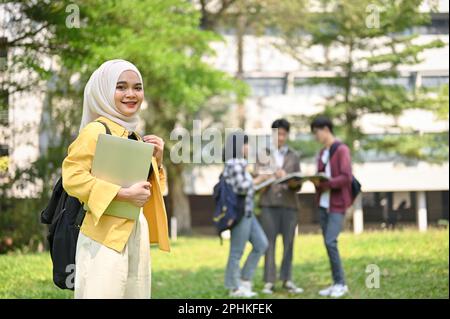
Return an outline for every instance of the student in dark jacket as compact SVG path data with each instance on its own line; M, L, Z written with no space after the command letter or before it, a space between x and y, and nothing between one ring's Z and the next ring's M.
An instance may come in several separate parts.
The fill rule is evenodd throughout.
M344 295L348 292L341 260L338 248L338 236L342 229L346 209L352 205L352 192L351 188L352 176L351 157L349 147L335 138L333 131L333 124L329 119L323 116L318 116L311 124L311 130L319 143L325 147L320 151L317 161L318 172L322 172L326 174L329 180L315 183L316 189L316 204L318 208L320 217L320 223L332 271L333 285L318 292L323 296L340 297Z
M260 199L260 205L262 209L261 220L262 226L268 238L269 244L265 257L264 270L264 278L265 284L262 292L266 294L272 294L275 287L276 281L278 279L282 280L282 288L290 293L297 294L302 293L303 289L297 286L292 280L293 251L295 239L295 230L298 223L298 216L299 206L297 194L300 188L290 188L286 182L285 184L280 184L272 185L263 190ZM270 151L271 158L273 164L271 170L277 178L282 178L288 174L300 171L300 160L298 154L287 145L290 128L290 123L285 119L276 119L272 125L272 129L277 129L277 147L273 147ZM275 253L276 239L280 233L283 241L283 256L278 278L275 260ZM259 173L269 179L272 175Z

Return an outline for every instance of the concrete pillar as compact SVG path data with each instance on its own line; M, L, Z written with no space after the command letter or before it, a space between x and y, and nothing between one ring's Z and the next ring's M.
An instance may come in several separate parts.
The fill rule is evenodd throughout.
M427 230L427 208L426 195L425 191L424 191L417 192L416 200L417 202L417 213L416 218L419 230L419 231L424 232Z
M177 218L173 216L172 218L171 216L170 223L171 227L170 228L170 237L173 242L175 242L177 239Z
M355 234L359 234L363 232L364 228L363 215L362 198L362 194L360 194L355 200L354 204L353 223L353 229Z

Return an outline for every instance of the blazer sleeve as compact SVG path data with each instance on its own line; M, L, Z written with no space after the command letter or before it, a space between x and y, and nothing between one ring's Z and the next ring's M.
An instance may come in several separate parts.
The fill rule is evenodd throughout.
M91 173L92 162L95 152L97 140L100 133L105 133L102 124L90 123L83 129L73 143L68 147L68 154L63 161L62 168L62 173L63 187L69 195L77 198L82 202L87 205L89 212L92 214L96 226L100 218L109 205L116 196L121 186L96 178Z

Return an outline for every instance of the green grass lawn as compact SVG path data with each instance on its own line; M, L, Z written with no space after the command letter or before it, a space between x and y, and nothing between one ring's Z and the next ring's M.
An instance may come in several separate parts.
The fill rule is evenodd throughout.
M350 233L343 233L340 238L340 249L350 291L348 298L449 298L449 230L434 230L425 233L409 230L390 232L368 232L357 236ZM229 245L227 240L222 247L217 238L203 237L182 237L172 244L172 251L169 255L152 248L152 298L227 298L227 293L223 286L224 269L227 257ZM72 298L73 292L60 290L53 285L51 278L51 262L48 254L23 254L14 253L9 255L0 255L0 298ZM280 291L275 293L271 298L318 298L317 291L330 283L330 275L329 266L321 236L316 234L298 236L295 243L294 270L294 281L306 290L303 295L293 296ZM380 287L373 289L366 288L366 267L370 264L377 264L381 270ZM255 276L256 291L262 289L262 260ZM278 265L282 253L281 238L279 238L277 249ZM251 249L248 245L246 255Z

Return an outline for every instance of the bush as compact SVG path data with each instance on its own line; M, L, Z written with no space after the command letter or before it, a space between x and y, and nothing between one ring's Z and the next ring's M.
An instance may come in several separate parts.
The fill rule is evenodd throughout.
M0 174L3 173L7 172L9 163L9 157L7 156L0 156Z
M46 235L47 226L40 224L40 211L43 209L41 201L37 199L21 198L8 198L2 197L0 207L0 254L5 253L12 250L33 251L41 250L46 243Z

